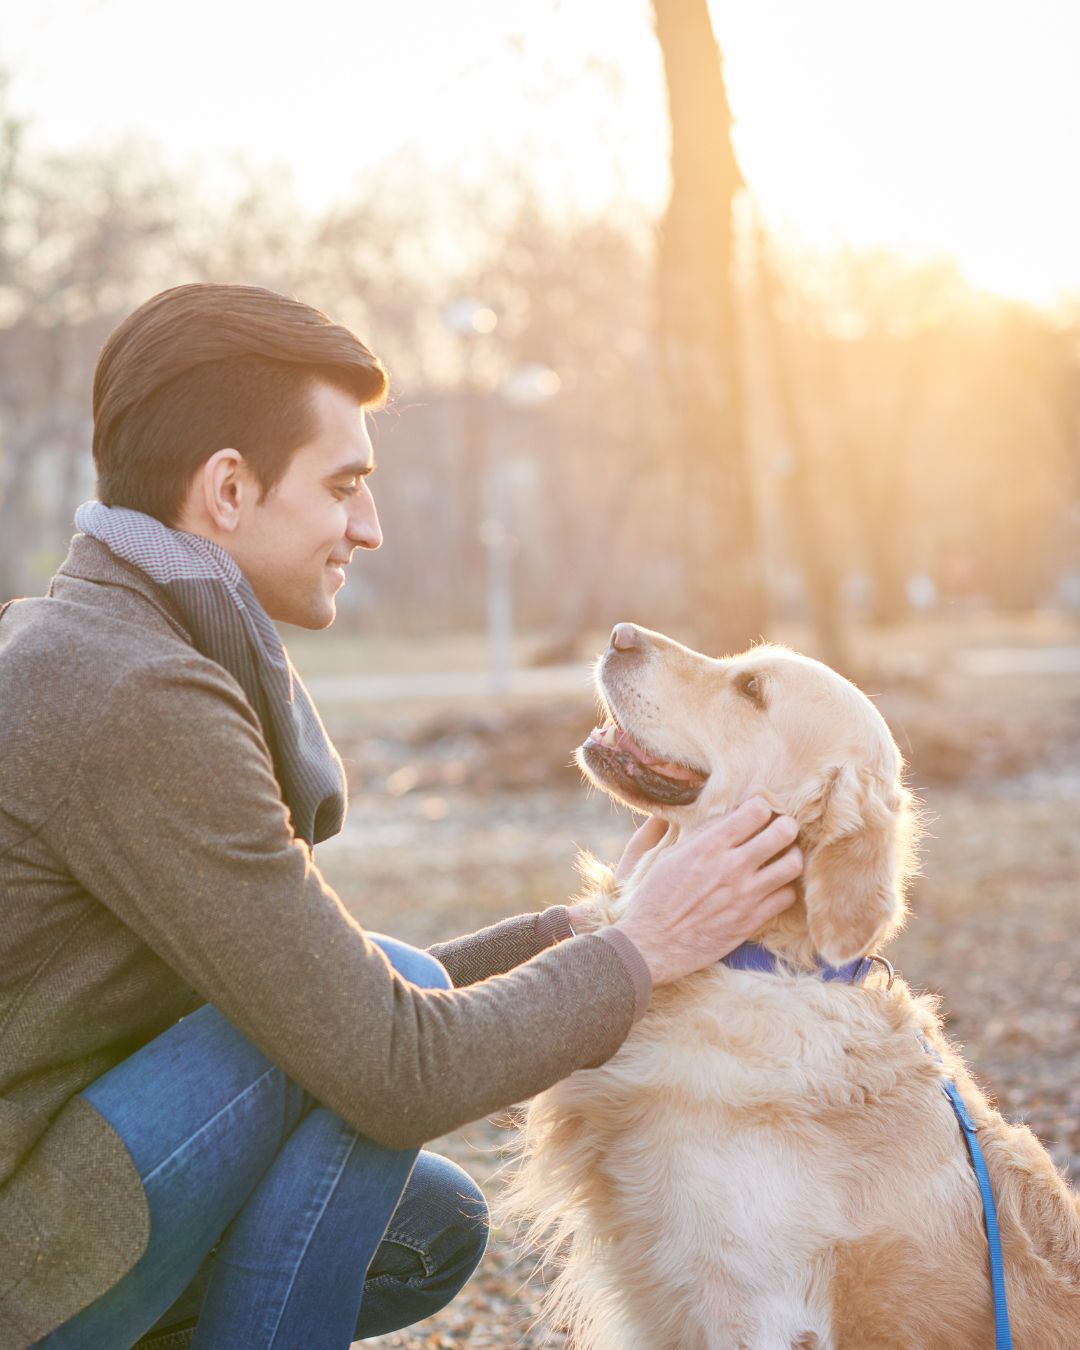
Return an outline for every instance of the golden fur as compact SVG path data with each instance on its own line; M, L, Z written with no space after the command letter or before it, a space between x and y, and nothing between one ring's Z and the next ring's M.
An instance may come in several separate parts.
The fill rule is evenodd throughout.
M806 862L801 900L756 938L785 957L793 972L765 975L715 966L655 992L649 1010L614 1057L599 1068L575 1073L531 1103L504 1212L526 1220L531 1240L563 1261L546 1312L569 1329L575 1350L984 1350L993 1344L988 1258L978 1188L939 1072L916 1040L920 1030L937 1049L975 1119L993 1183L1002 1234L1012 1332L1017 1350L1075 1350L1080 1344L1080 1208L1035 1136L993 1111L944 1037L934 1001L875 971L861 986L823 981L807 970L817 952L836 965L881 946L901 923L916 826L899 753L878 710L852 685L827 667L785 649L763 646L729 660L713 660L639 629L632 652L606 654L597 672L601 694L618 724L651 753L710 773L699 799L689 806L657 808L621 784L616 795L665 816L670 829L658 848L641 860L620 898L609 873L597 875L597 889L611 921L658 854L681 832L759 792L798 819ZM586 771L610 791L612 781L586 760Z

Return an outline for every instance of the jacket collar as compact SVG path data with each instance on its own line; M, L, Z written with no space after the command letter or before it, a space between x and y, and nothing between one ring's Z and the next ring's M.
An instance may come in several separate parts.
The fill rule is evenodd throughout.
M176 633L190 644L191 637L165 593L139 569L117 557L100 541L79 532L72 538L67 556L52 580L47 594L52 598L79 600L86 597L85 589L77 583L85 582L111 589L113 596L122 591L149 603Z

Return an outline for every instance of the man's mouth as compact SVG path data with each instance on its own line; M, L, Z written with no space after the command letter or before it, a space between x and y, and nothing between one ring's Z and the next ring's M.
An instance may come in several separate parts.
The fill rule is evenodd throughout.
M584 766L598 778L618 791L639 795L650 801L668 805L685 805L696 801L709 775L694 767L654 754L637 742L614 721L603 726L594 728L582 746L580 753Z

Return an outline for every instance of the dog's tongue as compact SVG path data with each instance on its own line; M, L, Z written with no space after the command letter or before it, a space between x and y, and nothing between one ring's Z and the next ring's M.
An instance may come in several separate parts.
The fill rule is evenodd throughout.
M640 763L667 778L694 784L699 784L705 781L702 775L674 761L665 761L650 754L637 744L627 732L620 728L594 728L590 738L597 740L611 748L631 755ZM610 732L617 731L613 741Z

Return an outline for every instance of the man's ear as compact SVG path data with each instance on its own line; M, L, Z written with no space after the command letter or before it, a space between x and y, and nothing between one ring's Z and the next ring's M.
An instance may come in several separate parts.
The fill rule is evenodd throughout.
M232 533L239 527L245 494L251 490L250 477L243 456L234 448L223 448L211 455L197 471L196 488L200 503L208 518L217 529L225 533Z
M810 936L818 953L831 965L840 966L866 953L898 926L905 912L904 887L909 870L914 831L910 795L899 782L880 779L847 763L832 767L823 781L792 811L800 823L800 840L804 854L803 890Z

